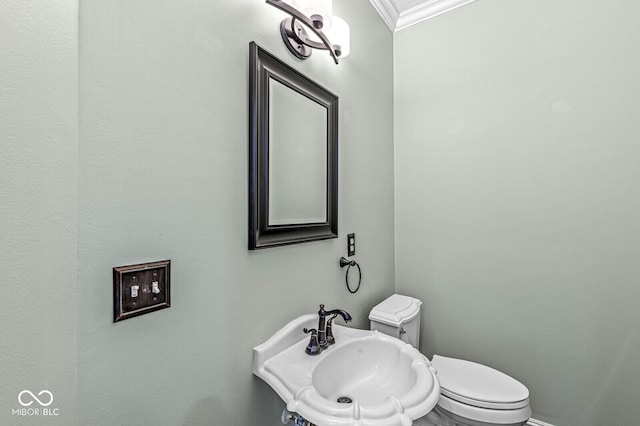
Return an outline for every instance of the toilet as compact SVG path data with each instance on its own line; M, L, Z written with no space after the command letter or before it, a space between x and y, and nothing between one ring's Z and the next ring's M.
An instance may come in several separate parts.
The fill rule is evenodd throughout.
M526 424L531 415L528 390L524 385L513 378L499 371L483 365L465 360L435 355L430 362L436 370L441 388L440 398L434 410L424 417L414 421L414 426L521 426ZM371 329L400 339L419 349L420 323L420 307L422 302L416 298L394 294L377 305L372 309L369 316Z

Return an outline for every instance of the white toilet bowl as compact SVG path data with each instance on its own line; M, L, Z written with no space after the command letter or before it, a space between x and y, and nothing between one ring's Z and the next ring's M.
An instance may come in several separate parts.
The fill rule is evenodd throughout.
M469 426L502 425L524 425L531 416L531 412L528 389L521 383L509 376L499 371L483 365L463 360L434 355L432 365L436 368L441 387L441 394L436 411L440 416L458 422L454 424Z
M483 365L464 360L435 355L431 362L438 372L437 376L440 382L441 394L437 405L433 411L426 416L413 422L415 426L520 426L525 424L530 417L529 391L524 385L513 378L499 371ZM418 348L419 338L420 306L422 302L417 299L396 294L391 296L373 308L369 316L372 329L397 337Z

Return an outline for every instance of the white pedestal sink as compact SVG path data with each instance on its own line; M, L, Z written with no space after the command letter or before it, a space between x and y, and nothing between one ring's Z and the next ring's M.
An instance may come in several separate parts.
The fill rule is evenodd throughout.
M427 358L409 344L376 331L353 329L334 324L332 330L337 342L318 355L311 356L304 352L310 336L303 333L303 328L313 328L317 326L318 316L313 314L300 317L286 325L265 342L254 348L253 373L269 384L286 404L288 410L297 413L310 422L320 426L411 426L414 419L422 417L432 410L439 398L440 386L433 368Z

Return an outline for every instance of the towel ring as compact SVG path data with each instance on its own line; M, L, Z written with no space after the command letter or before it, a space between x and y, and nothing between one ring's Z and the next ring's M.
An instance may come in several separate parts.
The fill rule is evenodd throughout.
M339 262L341 268L347 266L348 266L346 271L345 278L346 287L351 294L355 294L359 290L361 283L362 278L362 274L361 269L358 263L354 260L349 260L344 257L340 257L340 264ZM357 267L359 277L357 286L354 291L350 288L348 279L350 268L353 266Z

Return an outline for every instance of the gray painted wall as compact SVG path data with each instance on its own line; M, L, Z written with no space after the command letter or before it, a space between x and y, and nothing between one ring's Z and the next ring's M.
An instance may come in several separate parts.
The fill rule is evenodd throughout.
M481 0L396 34L394 46L395 114L396 290L423 299L421 346L426 355L438 354L468 358L503 370L529 385L535 418L561 426L578 425L584 426L637 424L640 413L637 386L640 381L640 312L638 308L640 260L640 128L636 120L640 104L640 58L637 54L639 4L629 0L614 2Z
M76 417L76 316L77 252L77 157L78 143L77 120L77 44L77 1L66 0L34 3L0 0L0 263L2 296L0 302L0 424L7 425L33 424L64 425L74 424ZM51 392L54 400L47 408L60 414L46 419L22 418L11 412L23 408L17 401L19 393L27 389L36 395L43 390ZM25 394L23 402L28 403L34 401ZM46 403L50 399L44 393L40 398Z
M317 304L344 308L353 313L355 326L364 327L370 307L393 292L393 123L392 36L367 0L342 2L334 9L352 24L354 52L338 67L321 51L304 63L292 58L281 42L277 26L285 14L256 1L83 1L61 1L20 5L0 0L1 51L0 72L0 139L2 143L0 193L3 285L2 314L0 424L115 425L278 425L282 403L273 391L251 373L252 350L292 317L317 310ZM248 43L253 40L340 96L340 239L253 252L247 248ZM113 325L111 270L114 266L171 258L172 262L172 308ZM12 416L19 391L51 390L59 416L47 418ZM349 295L337 259L346 252L346 232L358 233L358 260L367 274L358 295Z
M274 392L251 373L252 349L292 318L317 310L320 303L349 310L355 318L355 326L367 326L366 315L373 305L393 292L394 264L393 201L393 123L392 36L367 0L336 2L335 13L349 20L353 35L353 54L336 67L325 52L317 52L305 63L292 58L281 41L278 28L285 15L261 1L89 0L80 3L79 283L78 288L78 389L79 423L85 425L278 425L283 404ZM340 96L340 239L253 252L247 251L248 44L252 40ZM112 324L111 267L161 259L172 259L172 308ZM346 253L346 235L350 231L358 235L358 259L366 275L359 294L349 295L337 260Z
M338 68L321 53L302 63L290 57L275 30L283 14L259 2L82 1L78 23L78 1L19 4L1 0L0 137L0 230L2 257L0 424L40 424L39 419L10 416L20 390L51 390L60 414L46 424L200 425L247 425L277 419L283 404L267 386L250 374L252 349L291 317L315 310L318 302L347 308L364 328L369 307L396 290L424 299L422 351L469 358L506 371L530 386L535 417L560 425L633 424L640 414L635 388L640 374L634 355L640 350L637 276L640 233L638 192L640 151L634 113L639 107L638 60L633 54L639 31L631 18L639 12L636 3L480 1L394 35L395 41L366 0L335 2L336 11L351 23L354 50ZM246 249L248 44L252 39L340 95L340 239L249 253ZM111 321L111 267L166 258L173 259L173 307L114 325ZM366 275L361 292L349 296L336 260L344 253L346 232L358 234L358 259ZM397 257L394 276L394 139L395 135L395 218ZM395 98L392 85L392 48L394 52Z

